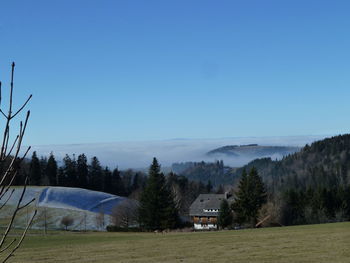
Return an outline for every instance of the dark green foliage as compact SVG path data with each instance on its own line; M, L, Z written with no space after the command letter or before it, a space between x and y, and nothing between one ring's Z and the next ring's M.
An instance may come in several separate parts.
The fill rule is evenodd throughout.
M112 174L113 182L113 188L116 195L118 195L125 196L126 192L122 179L120 176L120 173L118 169L116 169L118 168L114 169Z
M50 185L49 179L46 172L47 166L47 158L41 157L39 162L40 164L41 174L40 185Z
M190 206L193 202L198 196L200 194L207 193L206 187L203 183L195 181L190 181L184 176L179 176L172 172L167 175L167 184L172 191L174 198L176 201L176 205L181 215L188 215Z
M235 170L229 167L225 167L223 161L217 161L212 163L208 163L203 161L201 162L194 162L180 163L176 163L172 165L172 170L178 174L186 177L190 180L201 182L210 182L210 186L216 187L221 184L232 184L233 180L233 171Z
M112 225L108 225L106 228L107 231L110 232L142 232L142 229L137 227L123 227Z
M99 190L103 189L103 180L104 182L102 168L99 161L97 157L96 156L92 158L91 163L89 167L89 188L93 190Z
M206 186L206 189L208 193L212 193L211 192L213 188L213 186L210 180L208 180L208 182Z
M65 186L72 186L74 187L78 185L77 178L77 174L75 157L73 154L73 158L69 158L71 157L68 155L66 155L63 160L64 165L63 166L63 170L65 181Z
M58 184L57 173L57 163L53 154L51 153L47 162L46 171L46 175L48 179L49 183L49 185L54 186Z
M66 182L66 180L63 167L59 167L58 170L57 175L58 181L57 185L59 186L63 186L67 185Z
M32 155L30 166L30 170L29 174L30 182L31 185L41 185L41 169L40 162L35 151L34 151Z
M280 222L284 225L293 225L306 223L305 214L305 196L303 192L299 192L293 189L291 189L284 194L284 201L285 203L282 208L282 222Z
M77 178L79 186L79 187L83 188L87 188L88 186L88 181L89 173L88 169L87 158L85 155L86 154L81 154L78 156L77 163Z
M232 216L232 212L229 205L228 201L225 198L221 203L219 212L218 223L221 228L231 227L233 218Z
M269 192L284 191L294 187L300 188L306 191L309 186L314 189L319 188L331 188L341 186L347 186L350 182L350 135L346 134L333 137L318 141L306 146L299 152L289 155L278 161L273 161L269 158L259 159L253 161L242 168L236 171L234 178L241 173L243 169L248 169L255 166L267 185Z
M342 206L343 215L344 219L350 221L350 185L346 187L343 192L342 201L341 208Z
M113 193L114 188L113 190L112 177L112 172L108 169L110 168L106 167L105 168L103 172L104 183L103 184L103 192L112 193Z
M241 179L239 183L239 189L236 195L235 201L232 207L235 213L237 223L241 224L244 223L249 223L254 226L257 222L258 213L263 204L266 203L267 199L265 187L260 176L258 175L257 170L253 167L248 174L243 170Z
M177 224L178 220L178 216L173 197L170 191L167 186L164 175L160 171L160 166L155 157L149 170L149 174L146 186L141 196L139 214L139 221L142 228L149 230L164 229L171 228L175 228Z

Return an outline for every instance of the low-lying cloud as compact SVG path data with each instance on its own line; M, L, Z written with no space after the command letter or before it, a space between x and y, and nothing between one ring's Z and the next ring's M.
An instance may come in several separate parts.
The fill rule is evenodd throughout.
M33 146L33 151L37 151L38 156L48 156L52 151L55 156L57 161L61 161L65 154L76 155L83 153L89 158L97 156L102 165L106 165L112 168L118 167L121 169L134 168L145 168L149 166L153 157L157 158L163 167L168 167L176 162L199 161L214 161L221 158L225 164L235 167L241 166L255 158L247 158L231 157L226 155L218 156L209 156L205 154L209 151L227 145L235 145L256 144L268 146L296 146L301 147L308 143L324 138L325 136L289 136L287 137L249 137L233 138L211 139L177 139L169 140L147 141L114 142L108 143L79 144L59 145L49 145ZM281 158L281 156L272 156L272 158Z

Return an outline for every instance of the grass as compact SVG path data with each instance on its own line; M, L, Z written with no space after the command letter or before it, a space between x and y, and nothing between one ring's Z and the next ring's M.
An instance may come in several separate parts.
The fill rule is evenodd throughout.
M156 234L154 233L105 233L91 232L87 233L71 232L50 232L45 237L37 231L31 232L20 249L13 258L11 262L49 262L138 262L253 262L309 262L350 262L350 222L342 223L272 228L231 231Z

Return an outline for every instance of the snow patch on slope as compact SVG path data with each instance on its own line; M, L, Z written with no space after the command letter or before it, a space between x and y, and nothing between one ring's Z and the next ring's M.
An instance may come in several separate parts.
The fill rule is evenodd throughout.
M102 211L106 214L111 214L113 207L117 206L120 202L126 199L126 198L106 193L89 190L78 188L56 187L48 187L43 190L39 198L38 206L43 206L43 207L79 210L83 210L98 213Z

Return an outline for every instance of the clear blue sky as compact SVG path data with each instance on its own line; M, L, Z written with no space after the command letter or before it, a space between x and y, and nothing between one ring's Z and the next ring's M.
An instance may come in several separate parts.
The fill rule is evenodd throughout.
M24 99L26 93L33 93L34 97L31 103L32 116L26 140L28 144L51 144L180 138L206 138L248 136L272 136L344 133L350 131L350 1L299 1L295 0L217 1L163 1L134 1L42 0L20 1L0 1L0 79L8 85L10 64L13 60L17 62L16 83L18 99Z

